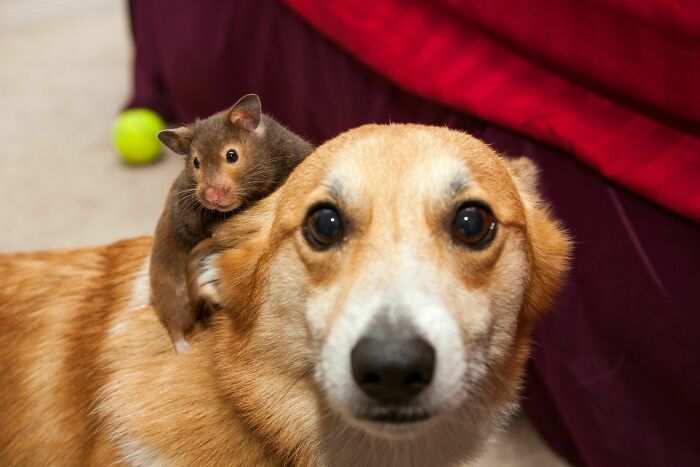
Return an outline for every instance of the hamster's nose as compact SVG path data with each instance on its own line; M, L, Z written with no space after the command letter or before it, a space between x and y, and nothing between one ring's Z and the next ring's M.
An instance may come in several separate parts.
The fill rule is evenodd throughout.
M210 186L205 189L203 193L204 197L208 202L216 204L224 197L226 191L221 187L214 186Z

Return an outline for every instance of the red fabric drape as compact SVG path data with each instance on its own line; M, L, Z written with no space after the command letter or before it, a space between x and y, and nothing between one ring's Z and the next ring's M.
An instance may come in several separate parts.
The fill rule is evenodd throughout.
M700 219L700 6L691 2L668 0L339 0L284 0L296 13L369 66L410 91L476 115L568 151L608 177L654 201L696 221Z

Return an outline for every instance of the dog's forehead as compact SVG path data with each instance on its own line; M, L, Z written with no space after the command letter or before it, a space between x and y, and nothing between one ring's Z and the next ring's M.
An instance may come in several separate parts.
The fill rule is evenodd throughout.
M486 145L465 134L441 128L414 125L377 127L372 131L366 132L337 148L338 156L330 159L323 177L322 186L328 190L333 197L341 197L347 201L367 202L366 198L382 194L391 194L391 198L402 198L407 196L416 200L424 200L440 198L451 198L466 188L478 189L480 176L474 173L484 167L490 168L494 156Z

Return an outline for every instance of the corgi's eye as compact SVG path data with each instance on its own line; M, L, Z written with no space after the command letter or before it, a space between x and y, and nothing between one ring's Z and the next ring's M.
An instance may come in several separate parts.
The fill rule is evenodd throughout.
M465 203L459 207L452 223L452 234L455 239L471 247L479 248L485 245L493 239L496 229L496 220L490 210L482 205L477 203Z
M234 149L229 149L226 154L226 159L227 163L232 164L238 161L239 157L238 152Z
M200 161L195 157L193 160L193 164L195 169L199 169L201 164L200 165Z
M308 243L314 248L320 250L328 248L342 239L344 234L344 228L342 219L339 213L333 206L323 205L312 209L307 216L304 227L304 234Z

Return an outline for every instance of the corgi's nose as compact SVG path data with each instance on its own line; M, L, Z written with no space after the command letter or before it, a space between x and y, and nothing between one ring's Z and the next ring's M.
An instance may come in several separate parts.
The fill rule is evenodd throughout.
M371 336L362 337L351 351L351 364L353 376L355 381L366 395L383 403L406 403L427 388L433 377L435 358L434 348L422 338L416 335L385 335L375 337Z
M211 186L204 189L204 197L208 202L216 204L224 197L227 191L224 187Z

